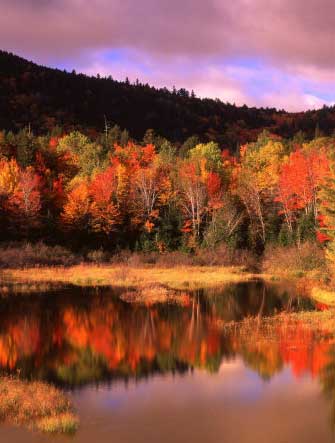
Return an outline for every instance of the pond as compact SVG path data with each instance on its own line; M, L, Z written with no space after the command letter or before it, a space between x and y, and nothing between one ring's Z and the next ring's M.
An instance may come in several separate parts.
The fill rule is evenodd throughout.
M131 304L120 299L121 294L109 288L97 289L65 289L56 293L4 298L0 300L0 369L5 373L19 374L20 377L51 382L67 392L79 413L80 427L75 436L48 436L5 425L0 426L0 441L9 443L70 442L76 443L107 442L125 443L154 442L262 442L333 442L335 427L335 341L332 331L325 330L317 333L304 324L289 329L281 322L266 336L256 321L244 333L239 327L231 326L231 322L250 317L257 319L283 312L314 310L316 306L308 299L297 295L293 289L257 282L230 285L221 290L188 292L182 293L178 304Z

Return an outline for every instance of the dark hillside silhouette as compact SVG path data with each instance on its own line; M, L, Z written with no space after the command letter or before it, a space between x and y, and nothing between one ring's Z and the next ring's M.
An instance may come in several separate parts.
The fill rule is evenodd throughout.
M157 89L146 84L115 81L111 78L90 77L83 74L69 73L61 70L44 67L4 51L0 51L0 128L16 131L29 125L35 133L45 133L57 125L62 126L65 130L80 129L86 132L99 132L103 131L105 115L109 122L128 129L133 138L140 140L148 128L154 129L156 133L174 142L182 142L192 135L198 135L202 141L216 141L235 150L238 145L255 140L259 132L265 129L284 137L292 137L301 130L308 139L314 137L315 133L327 135L331 135L335 126L335 112L334 107L299 113L289 113L268 108L240 107L217 100L209 99L201 99L184 89L170 91L166 88Z

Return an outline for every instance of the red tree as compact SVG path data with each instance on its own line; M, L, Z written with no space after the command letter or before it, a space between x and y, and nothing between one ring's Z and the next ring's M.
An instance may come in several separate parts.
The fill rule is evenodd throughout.
M291 232L293 229L293 224L299 211L304 210L306 214L312 213L316 222L318 214L317 194L320 187L329 172L329 165L327 157L323 151L319 152L313 150L309 152L304 152L299 148L290 155L288 162L283 165L280 176L278 194L276 201L280 202L282 206L282 213L284 214L287 225Z

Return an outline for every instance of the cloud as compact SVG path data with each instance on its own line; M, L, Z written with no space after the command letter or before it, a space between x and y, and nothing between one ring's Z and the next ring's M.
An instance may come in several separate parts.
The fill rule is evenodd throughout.
M127 76L132 83L139 79L144 83L148 83L157 87L180 88L185 86L189 90L194 90L199 97L206 97L219 98L224 101L241 105L272 107L294 111L319 108L325 104L333 105L335 98L331 96L332 84L331 78L325 78L321 83L318 77L315 81L312 76L303 77L300 71L295 72L250 59L212 60L207 58L205 63L194 62L194 59L175 58L172 63L154 57L144 56L140 53L132 51L108 51L92 54L88 59L84 59L76 66L77 70L92 75L112 76L118 80L124 80ZM71 65L65 67L70 69Z
M144 57L140 54L128 51L125 53L100 53L83 62L78 65L77 69L90 75L98 75L107 76L111 75L118 80L124 80L127 76L131 82L135 82L138 78L142 83L148 83L157 87L166 87L172 90L174 86L178 89L187 86L188 91L195 90L200 97L207 97L220 98L225 101L234 102L241 105L251 100L242 92L243 83L235 76L237 69L229 66L219 66L215 63L197 64L190 60L186 60L182 58L176 58L172 65L167 61L158 60L152 57Z
M157 85L164 81L168 87L172 81L190 89L195 88L199 95L211 95L232 101L300 108L331 102L335 99L324 90L335 86L335 49L334 30L335 4L333 0L211 0L90 0L0 0L0 41L3 48L48 65L73 67L89 72L110 70L114 76L126 74L125 70L129 68L128 74ZM282 83L280 76L285 80L286 100L282 90L276 91ZM108 59L106 53L120 54L113 60Z
M335 45L333 37L335 10L335 3L331 0L238 0L232 2L219 0L159 0L47 0L0 0L1 11L0 22L0 40L6 47L18 45L17 49L30 47L46 56L48 52L56 51L62 54L84 51L88 48L132 48L161 56L192 55L209 56L261 56L267 59L273 59L288 63L316 64L322 66L335 66ZM30 36L26 42L20 37Z

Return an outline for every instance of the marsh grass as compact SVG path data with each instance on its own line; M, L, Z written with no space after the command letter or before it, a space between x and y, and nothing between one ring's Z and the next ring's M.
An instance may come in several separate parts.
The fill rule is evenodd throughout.
M46 432L61 433L73 433L77 430L79 423L77 416L73 412L72 407L68 398L60 391L54 387L45 383L36 381L32 382L19 380L18 378L4 377L0 377L0 417L1 421L17 426L24 426L30 429Z
M34 282L26 281L28 282L20 281L4 281L0 276L0 296L4 297L15 294L20 295L18 294L22 294L31 293L29 294L38 293L49 292L54 290L55 291L64 287L64 283L42 282Z
M149 288L155 285L165 286L170 289L187 289L191 290L196 289L217 287L229 283L251 280L255 275L247 272L242 267L196 266L182 266L175 268L169 268L153 266L139 267L134 267L123 265L102 266L92 265L79 265L67 268L61 267L14 269L7 269L2 271L0 277L2 282L2 286L15 285L22 288L26 288L26 292L29 292L29 285L35 288L42 284L48 285L52 288L60 284L70 284L78 286L110 286L127 288L132 287Z
M55 416L51 416L40 419L36 424L37 430L47 433L52 433L73 434L77 431L79 423L78 419L72 413L68 413L59 414Z
M166 303L170 303L184 305L188 305L190 302L190 295L182 291L169 289L167 287L157 284L153 284L153 285L127 291L121 294L121 299L129 303L143 303L147 304Z
M239 322L235 322L235 321L227 323L220 321L216 325L227 332L234 330L238 332L239 336L244 338L246 340L254 340L256 332L263 338L270 340L277 337L279 326L282 332L284 328L285 330L295 332L298 325L312 331L317 335L318 331L322 336L325 333L335 335L335 311L332 309L328 309L324 311L308 311L292 313L283 313L270 317L249 317Z

